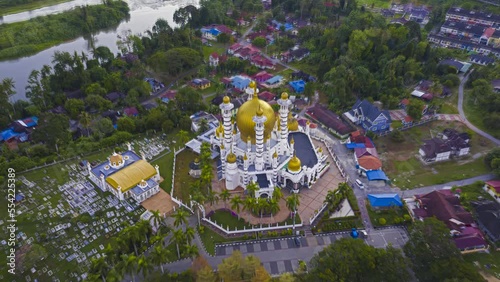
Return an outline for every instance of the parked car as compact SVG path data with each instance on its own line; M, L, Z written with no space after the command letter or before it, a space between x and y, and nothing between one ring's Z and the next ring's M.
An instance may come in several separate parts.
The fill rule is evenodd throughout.
M355 180L357 186L361 189L364 189L364 184L358 179Z
M300 247L301 243L300 244L300 239L296 237L295 236L294 240L297 247Z

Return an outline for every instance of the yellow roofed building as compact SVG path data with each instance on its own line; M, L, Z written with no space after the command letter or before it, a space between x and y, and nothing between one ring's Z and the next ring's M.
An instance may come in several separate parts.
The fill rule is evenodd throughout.
M160 179L159 168L157 165L154 167L146 161L144 155L140 157L132 150L130 144L128 144L128 151L124 152L120 154L114 153L109 157L107 161L93 167L87 162L89 177L102 191L109 191L121 200L131 198L140 203L159 192L159 183Z

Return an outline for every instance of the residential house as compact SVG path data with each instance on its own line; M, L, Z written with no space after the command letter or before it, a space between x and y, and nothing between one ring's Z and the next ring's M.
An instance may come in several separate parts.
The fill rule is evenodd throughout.
M105 95L105 98L113 103L116 103L125 98L127 96L123 93L119 92L112 92Z
M244 60L248 60L254 56L260 54L260 50L255 47L251 45L246 45L248 46L244 46L233 52L233 55Z
M427 102L433 99L433 94L429 92L426 92L415 89L415 90L411 92L411 95L417 98L419 98Z
M497 250L500 249L500 203L489 200L490 201L475 201L471 202L472 207L473 206L479 228L483 231L490 240L496 244Z
M239 75L236 76L233 76L231 79L231 83L233 87L238 89L241 90L245 90L248 86L251 81L250 77Z
M481 11L473 11L465 9L458 7L451 7L447 12L446 17L445 15L446 20L451 20L467 22L477 24L479 24L496 28L500 26L500 16L492 13Z
M202 111L194 114L190 116L191 122L192 122L191 129L193 132L197 132L201 129L201 125L203 121L206 122L207 127L208 127L207 131L210 130L217 128L219 125L219 120L212 114Z
M409 20L411 21L415 21L415 22L424 24L428 22L429 15L430 11L425 8L421 7L417 8L412 8L409 14Z
M304 80L295 80L297 81L293 81L289 82L290 87L297 93L301 93L304 92L306 83Z
M383 194L368 194L367 197L370 203L370 206L375 209L384 209L396 207L403 207L403 203L400 197L397 193L387 193Z
M351 111L344 113L347 118L355 124L362 126L366 130L371 131L375 133L381 133L390 130L390 125L392 120L388 111L386 110L380 110L372 104L366 100L358 100L353 106Z
M300 70L292 73L292 79L298 80L302 80L306 82L315 82L316 80L317 79L313 76Z
M480 38L479 43L487 45L490 41L491 37L495 35L496 29L489 27L487 28L486 28L483 34ZM493 38L492 40L494 40Z
M177 93L177 90L168 90L165 94L161 95L160 98L162 102L167 103L172 100L174 100Z
M209 66L213 67L217 67L219 64L219 55L215 52L213 53L209 56Z
M153 78L145 78L144 80L150 84L152 90L151 95L156 92L160 90L165 87L163 83L160 82Z
M22 143L30 140L30 136L31 134L38 124L38 117L33 116L23 119L17 120L13 122L4 130L0 134L0 142L5 142L10 150L18 148L18 143Z
M472 215L468 212L460 205L460 201L458 196L453 194L450 189L435 191L421 195L415 195L416 206L412 209L410 209L410 213L415 220L422 220L429 217L435 217L446 225L450 230L450 234L456 246L463 252L484 251L488 245L481 232L475 225Z
M500 180L491 180L485 182L484 190L485 190L492 195L495 199L499 199L500 197Z
M469 154L470 150L470 136L469 134L464 132L460 133L453 129L447 129L443 130L443 140L445 140L450 146L452 150L452 156L460 157Z
M200 89L202 90L207 88L211 86L211 81L205 78L196 78L192 80L191 80L190 84L192 88Z
M268 73L265 71L260 71L252 77L252 79L259 83L263 83L274 76L273 74Z
M500 79L496 79L498 80L492 80L491 83L492 86L494 91L497 93L500 93Z
M202 34L202 37L209 40L216 40L218 35L222 33L224 33L232 36L233 32L231 29L224 25L216 24L211 24L213 25L206 26L201 28L200 30Z
M460 38L465 38L472 41L477 43L481 43L481 38L485 38L489 32L484 33L488 27L481 25L477 25L471 24L464 22L459 22L450 20L443 23L440 29L441 32L447 35L451 35L456 36Z
M424 140L424 145L420 147L419 152L422 159L426 162L435 162L448 160L452 157L461 157L469 154L470 150L470 146L469 142L470 138L467 133L459 133L455 130L451 129L445 129L443 132L442 138L435 137L429 140Z
M280 75L275 75L277 76L274 76L265 81L265 84L269 86L275 86L280 85L283 79L284 78Z
M232 55L239 50L245 46L239 43L236 43L232 45L228 48L228 54Z
M139 114L139 113L136 107L128 107L124 109L124 115L129 117L138 116Z
M381 12L382 16L386 17L387 18L393 18L395 14L395 12L389 9L382 9Z
M319 123L326 127L335 134L343 138L348 137L351 132L356 131L352 126L341 119L338 115L333 112L329 110L324 106L318 103L311 107L306 111L306 115L307 115L314 120Z
M308 48L301 48L295 47L297 48L292 48L292 49L283 53L282 53L280 58L282 62L288 63L294 61L300 61L311 54Z
M487 43L488 45L493 47L498 48L500 47L500 30L495 30L492 34L490 38L489 38Z
M449 48L453 48L465 50L468 52L474 52L485 55L493 54L495 56L500 58L500 48L493 46L485 45L473 42L472 41L438 34L428 34L428 40L433 43L439 46Z
M485 66L486 65L494 64L495 60L496 59L487 56L474 54L470 56L469 60L472 64L473 63Z
M250 58L250 64L256 66L257 68L264 69L274 69L274 67L275 67L273 62L265 57L260 55L255 55Z
M457 73L462 72L462 73L466 73L472 65L472 64L464 62L459 61L454 59L446 59L439 62L439 65L446 65L455 68Z
M407 20L403 17L399 17L401 18L396 18L391 20L390 23L393 24L405 25L408 21L409 20Z
M263 100L267 102L274 101L276 96L276 95L268 91L263 91L258 94L259 99Z

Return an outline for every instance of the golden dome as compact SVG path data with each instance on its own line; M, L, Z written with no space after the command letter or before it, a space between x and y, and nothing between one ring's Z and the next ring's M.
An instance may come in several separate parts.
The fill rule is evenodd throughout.
M259 104L259 107L256 113L258 115L256 116L260 116L259 117L263 115L263 112Z
M219 137L219 135L223 134L224 128L223 130L222 122L219 122L219 126L216 130L216 136Z
M285 100L288 99L288 93L284 92L281 94L281 99Z
M247 154L245 153L243 158L244 160L248 160Z
M320 153L323 152L322 147L319 147L319 150L318 150Z
M299 124L297 119L292 117L291 113L289 113L288 122L288 130L291 131L298 131L299 129Z
M288 170L291 172L297 172L301 170L301 163L300 159L296 156L295 151L294 152L293 156L291 159L288 164Z
M251 81L249 84L249 88L253 88L252 89L256 88L256 86L257 86L255 81Z
M290 145L291 143L292 145L296 142L294 142L294 138L292 137L290 141Z
M147 183L143 178L139 184L140 187L146 187L147 185Z
M111 157L110 155L110 162L111 164L115 164L117 165L123 162L123 158L122 155L118 154L117 155L115 151Z
M228 104L230 102L230 98L228 96L224 96L223 98L223 102L224 104Z
M273 158L277 158L278 156L276 149L275 152L273 154Z
M236 118L236 122L241 135L240 137L242 141L246 142L250 138L251 142L255 143L255 123L252 118L259 112L261 111L263 116L267 118L264 124L264 137L269 138L274 126L276 119L274 111L270 105L266 102L262 100L258 99L257 95L254 94L253 98L240 106L237 113Z
M236 155L232 152L231 152L226 156L228 157L226 159L228 163L235 163L237 159Z

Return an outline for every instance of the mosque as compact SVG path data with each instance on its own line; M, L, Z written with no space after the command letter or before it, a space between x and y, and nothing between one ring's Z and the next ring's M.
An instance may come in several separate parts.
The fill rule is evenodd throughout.
M258 98L258 91L256 83L252 81L246 91L249 99L237 109L235 120L233 114L234 106L231 102L229 97L224 97L220 107L223 120L210 137L212 148L220 153L220 161L218 165L219 178L224 179L226 189L231 190L241 187L245 189L250 182L257 183L260 189L255 193L256 197L270 197L275 187L288 188L291 192L298 193L300 189L309 188L328 170L330 164L326 162L327 157L323 152L321 147L315 147L310 136L311 127L309 122L302 127L289 111L292 103L289 98L287 93L283 93L278 101L279 111L277 115L268 103Z
M140 203L158 193L159 191L160 174L158 164L154 167L146 161L144 154L140 158L136 153L132 151L131 144L127 143L128 150L120 154L114 153L109 157L107 162L104 162L92 168L90 163L86 162L89 174L89 178L103 191L108 191L115 195L118 199L123 200L126 198L133 198L136 202Z

